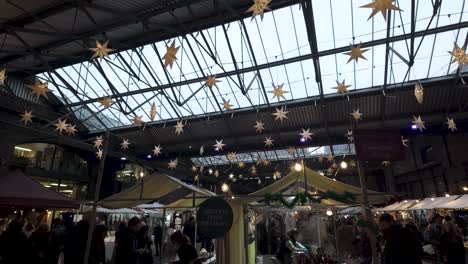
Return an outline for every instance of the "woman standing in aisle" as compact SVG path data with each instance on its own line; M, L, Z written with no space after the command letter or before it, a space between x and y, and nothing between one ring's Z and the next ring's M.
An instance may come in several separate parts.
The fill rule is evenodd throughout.
M457 226L451 218L450 216L445 217L445 222L443 226L443 233L441 237L441 254L443 262L447 264L465 264L465 250L462 236Z

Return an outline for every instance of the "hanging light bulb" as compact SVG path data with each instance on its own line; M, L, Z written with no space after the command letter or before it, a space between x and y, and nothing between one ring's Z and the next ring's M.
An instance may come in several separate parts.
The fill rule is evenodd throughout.
M347 169L348 167L348 166L347 162L343 160L340 164L341 169Z
M221 187L222 192L228 192L229 190L229 186L225 183L223 183Z
M234 178L234 174L232 172L229 176L230 179L233 179Z
M303 166L302 165L301 163L297 162L296 162L294 166L295 171L299 172L302 171Z
M144 177L144 172L142 170L139 175L141 179L142 178Z
M328 216L332 216L333 214L333 212L332 211L328 209L326 212L327 217Z
M259 178L258 180L258 184L261 184L261 180Z
M213 174L213 170L210 168L208 171L210 175Z

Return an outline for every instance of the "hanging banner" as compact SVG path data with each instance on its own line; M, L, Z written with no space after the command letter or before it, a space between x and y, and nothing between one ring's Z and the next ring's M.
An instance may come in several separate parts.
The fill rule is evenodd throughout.
M353 130L354 135L357 158L364 161L398 161L404 159L404 153L401 136L399 130L377 130L359 129L354 131Z
M224 237L226 233L230 230L233 222L233 212L231 207L224 199L220 198L210 198L203 202L200 206L197 212L197 227L200 233L205 237L214 239Z

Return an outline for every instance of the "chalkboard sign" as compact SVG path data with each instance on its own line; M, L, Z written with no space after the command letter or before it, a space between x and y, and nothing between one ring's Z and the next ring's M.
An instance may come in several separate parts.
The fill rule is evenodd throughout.
M233 213L232 209L228 203L224 199L220 198L210 198L203 202L200 206L197 213L197 227L200 233L205 237L214 239L223 237L230 229L232 225L233 219Z

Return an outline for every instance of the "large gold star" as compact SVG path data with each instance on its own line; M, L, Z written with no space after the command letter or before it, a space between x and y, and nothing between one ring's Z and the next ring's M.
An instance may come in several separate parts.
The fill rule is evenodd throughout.
M203 85L205 85L211 89L212 87L213 89L213 86L219 89L219 87L217 85L218 82L222 82L216 79L216 76L212 75L214 76L208 76L206 80L205 79L205 84Z
M112 103L112 98L108 96L109 97L105 97L101 100L99 100L99 103L103 106L105 107L103 108L108 108Z
M92 55L91 60L99 57L101 59L109 55L108 54L108 53L114 51L114 49L111 49L107 47L109 43L109 40L105 41L103 44L100 42L96 40L96 47L94 48L89 48L89 50L94 52L93 57Z
M157 108L154 102L151 106L150 111L150 117L151 121L154 121L156 117L157 112Z
M252 12L252 20L256 17L254 16L260 15L262 21L264 16L264 11L268 11L271 10L269 6L267 5L272 1L270 0L253 0L254 3L253 4L247 11L246 9L246 13L251 12Z
M239 168L244 168L245 166L245 162L241 161L238 163Z
M59 119L58 118L57 123L54 124L55 128L56 126L55 131L59 131L59 132L61 135L63 131L66 131L68 126L66 122L67 121L66 119L62 121L63 120Z
M327 160L330 162L335 163L334 156L331 154L330 153L327 157Z
M48 82L45 82L43 83L38 80L36 80L34 85L26 85L31 89L31 93L37 97L38 99L41 95L43 96L46 98L47 98L47 94L45 94L52 91L48 89Z
M449 129L453 132L454 132L458 129L457 128L456 124L453 118L448 118L447 116L447 121L446 123L448 127L448 129Z
M157 156L156 157L160 155L162 153L161 150L163 149L159 144L158 146L154 145L154 149L151 151L153 152L153 156Z
M4 85L4 81L5 81L7 77L6 73L6 69L5 68L1 70L0 73L0 85Z
M177 58L176 56L180 46L178 47L175 46L175 39L170 46L167 46L166 44L166 52L163 58L165 61L165 67L167 68L168 64L172 70L174 61L178 59Z
M448 51L453 57L452 63L453 63L457 62L459 67L460 67L468 63L468 56L466 53L464 48L460 48L457 44L458 43L454 43L454 47L453 51Z
M420 116L416 117L417 116L413 116L413 120L412 122L416 127L418 129L421 131L424 131L422 130L426 129L425 124L424 120L423 122Z
M74 125L68 124L68 125L66 129L66 133L71 136L71 135L75 135L76 131L77 133L76 125Z
M96 136L96 140L94 142L93 140L94 146L94 147L99 149L103 144L104 138L103 140L102 136Z
M280 85L276 85L272 82L273 91L270 91L268 92L273 94L272 100L273 99L276 97L279 102L282 97L285 101L286 99L284 95L286 93L288 93L288 91L284 91L283 89L284 83Z
M422 104L423 102L424 89L420 82L417 82L415 86L414 94L416 99L419 104Z
M374 2L361 6L361 8L372 8L373 10L368 19L372 18L374 16L380 11L383 16L386 21L387 14L387 11L390 10L400 11L402 10L393 4L394 0L375 0Z
M261 121L256 121L256 125L253 127L255 128L257 133L262 133L265 128L264 127L264 123Z
M103 150L99 149L98 150L96 153L96 157L100 160L102 159L103 154Z
M265 166L265 167L270 165L271 163L269 160L265 159L263 160L262 161L262 165Z
M213 147L217 148L219 151L223 151L223 147L227 145L223 143L223 139L219 140L221 141L216 140L216 144L213 145Z
M348 63L353 60L356 60L354 61L358 62L359 58L366 60L367 60L362 54L368 51L370 49L361 49L361 44L359 44L355 46L351 45L351 51L344 53L346 55L350 56L350 57L347 63Z
M184 125L182 120L181 120L177 121L177 123L175 127L174 125L175 129L175 134L180 135L183 131L183 129L185 125Z
M35 117L32 114L32 110L28 111L25 110L23 114L21 114L21 121L25 122L24 123L24 125L27 125L30 121L32 124L32 117Z
M231 107L234 106L230 104L230 100L225 100L223 97L223 108L226 110L231 110Z
M337 81L336 80L337 85L338 86L333 88L338 90L336 91L340 94L343 94L348 92L347 88L351 87L351 85L347 85L346 86L345 81L344 79L341 83Z
M355 167L357 166L356 162L354 160L350 160L349 162L349 166L354 168Z
M274 140L271 139L271 137L267 137L264 142L266 147L272 147L273 145Z
M128 139L124 139L123 138L122 143L120 143L122 151L123 150L126 150L130 147L128 146L132 143L129 143Z
M142 116L135 115L133 119L133 124L136 125L140 126L142 123Z
M237 160L237 156L236 152L229 152L227 155L227 159L232 162L236 161Z
M356 110L353 109L353 113L349 114L352 115L355 120L357 121L361 119L362 115L363 114L359 112L359 108Z
M283 106L282 108L281 106L281 109L276 108L276 112L271 115L275 116L275 121L280 120L280 122L283 122L283 119L288 119L287 114L288 112L289 114L289 111L285 111Z
M176 158L177 159L171 160L170 161L168 164L168 168L174 170L175 170L178 164L178 159Z
M302 136L302 137L305 141L310 140L312 140L312 137L311 136L315 134L310 132L310 128L306 129L308 130L302 129L303 132L298 134L301 136Z

